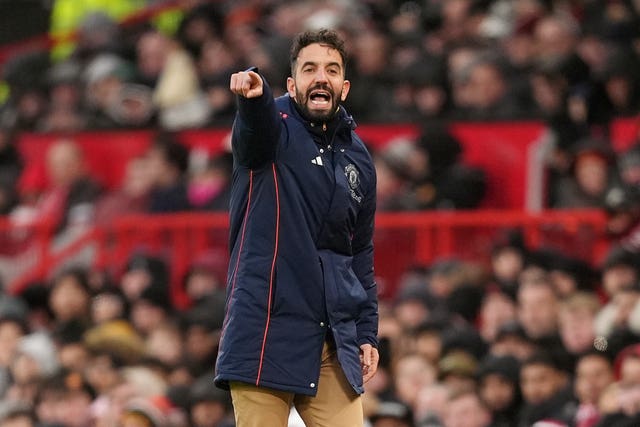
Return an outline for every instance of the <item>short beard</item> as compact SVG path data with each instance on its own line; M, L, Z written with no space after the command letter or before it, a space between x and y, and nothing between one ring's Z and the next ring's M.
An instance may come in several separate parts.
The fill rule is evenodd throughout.
M339 100L342 96L342 92L336 95L331 88L324 86L316 86L308 90L306 95L296 89L296 101L300 110L305 118L309 119L311 122L318 123L326 122L333 118L338 110ZM328 91L331 93L331 98L332 108L326 112L310 111L307 106L309 99L309 93L314 90L321 88Z

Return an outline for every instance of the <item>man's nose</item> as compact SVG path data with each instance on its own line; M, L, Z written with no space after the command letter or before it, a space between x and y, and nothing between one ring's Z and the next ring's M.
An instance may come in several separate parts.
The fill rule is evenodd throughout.
M318 69L315 76L315 80L318 82L328 82L328 76L325 70L320 68L321 69Z

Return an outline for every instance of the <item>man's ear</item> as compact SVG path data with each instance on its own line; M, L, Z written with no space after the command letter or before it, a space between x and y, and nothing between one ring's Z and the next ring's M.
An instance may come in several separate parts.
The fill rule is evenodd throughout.
M292 77L288 77L287 80L287 91L290 97L294 99L295 99L296 93L296 88L295 81Z
M350 81L348 80L344 80L343 85L341 97L341 101L345 101L347 97L350 87Z

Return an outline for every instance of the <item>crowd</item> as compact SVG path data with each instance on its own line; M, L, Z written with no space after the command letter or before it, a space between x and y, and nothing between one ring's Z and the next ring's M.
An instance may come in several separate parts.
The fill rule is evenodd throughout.
M0 111L0 125L4 135L30 131L67 134L88 129L114 129L159 128L168 131L214 126L230 126L234 112L234 100L227 86L230 72L256 65L270 82L276 96L284 93L291 36L306 28L331 27L339 30L351 48L347 75L353 86L345 106L359 123L414 123L427 130L426 137L382 158L389 176L406 196L381 207L391 209L474 208L486 184L482 171L454 170L452 180L439 176L440 163L449 161L457 149L440 130L453 121L536 120L546 123L549 133L546 161L548 180L547 207L604 207L607 191L621 185L620 170L634 165L618 165L612 149L609 125L612 119L636 115L640 107L639 64L640 8L634 0L594 1L496 0L316 2L262 1L235 2L194 0L186 3L177 27L172 33L144 21L120 25L104 12L87 13L77 24L74 49L66 56L52 56L47 52L24 52L4 64L2 76L10 91ZM411 151L423 159L412 165L397 162L399 155ZM3 192L15 188L15 172L1 179ZM119 10L135 10L143 1L120 0ZM430 147L449 148L431 159ZM449 195L472 187L471 195ZM445 189L437 188L445 181L454 183ZM2 153L13 162L11 153Z
M62 241L87 224L107 224L120 214L227 209L231 156L199 157L182 143L179 131L195 127L230 126L236 106L227 85L230 73L256 64L278 95L285 92L290 37L304 28L339 28L351 50L346 74L353 84L346 107L359 123L416 123L423 130L416 140L396 140L374 154L377 169L379 210L464 209L479 206L486 184L483 171L461 163L462 145L446 129L453 120L542 120L547 126L548 207L604 207L609 215L608 230L617 243L600 266L590 266L568 254L527 247L517 234L496 237L489 264L453 258L413 267L404 274L394 299L380 301L380 371L367 386L364 411L372 427L528 427L532 426L619 427L640 424L640 194L640 144L616 154L610 142L610 120L640 112L640 6L637 1L459 0L324 2L308 1L194 1L173 35L149 25L120 26L103 14L88 14L78 28L75 50L68 57L52 62L48 54L31 53L14 58L2 68L11 93L0 110L0 212L19 225L52 220ZM222 320L224 269L213 259L197 260L180 283L189 299L188 307L177 307L169 293L170 261L148 254L134 254L118 277L83 265L61 270L49 281L29 284L19 295L0 292L0 427L44 426L215 427L233 426L229 396L211 383ZM123 182L108 191L92 176L73 134L85 130L158 128L146 152L129 160ZM57 138L47 151L45 175L28 174L15 143L22 132L51 132ZM0 235L0 270L4 272L31 245L29 233ZM292 427L300 423L292 413Z
M377 376L365 385L364 406L368 425L375 427L529 427L533 426L604 427L635 426L640 419L640 255L616 245L597 268L552 248L529 248L515 229L496 236L489 262L452 257L408 268L399 282L396 297L381 300L379 331L381 361ZM212 378L223 319L225 266L217 257L196 258L179 284L189 299L179 308L170 297L170 260L146 253L132 254L120 276L84 266L68 266L48 281L31 283L16 295L0 295L0 426L95 426L214 427L233 426L233 416L228 393L213 386ZM303 426L293 410L290 420L291 427Z

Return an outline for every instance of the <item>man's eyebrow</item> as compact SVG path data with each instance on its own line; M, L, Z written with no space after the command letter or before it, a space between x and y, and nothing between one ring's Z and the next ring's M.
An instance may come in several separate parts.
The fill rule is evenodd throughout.
M313 61L305 61L301 66L302 68L309 65L316 66L318 66L318 63ZM342 68L339 62L334 62L336 61L326 64L327 67L334 66L336 66L341 69Z

